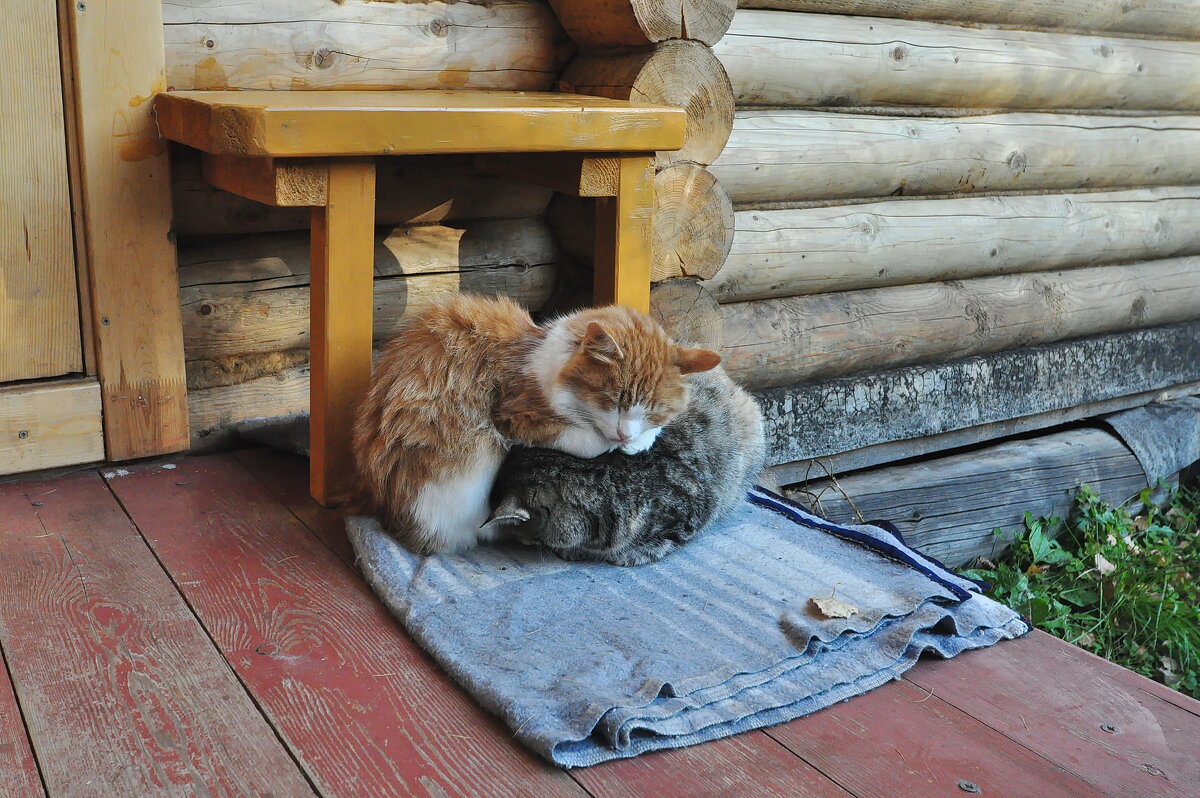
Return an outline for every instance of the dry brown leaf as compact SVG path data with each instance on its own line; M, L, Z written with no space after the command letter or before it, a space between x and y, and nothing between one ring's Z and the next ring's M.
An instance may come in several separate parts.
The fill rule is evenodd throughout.
M809 603L815 606L821 614L826 618L847 618L859 612L858 608L852 605L830 596L828 597L814 597L808 599Z

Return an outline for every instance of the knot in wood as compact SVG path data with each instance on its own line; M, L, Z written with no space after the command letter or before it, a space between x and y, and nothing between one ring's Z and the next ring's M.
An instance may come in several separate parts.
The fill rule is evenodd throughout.
M1113 50L1109 45L1105 43L1101 43L1096 49L1097 54L1103 58L1107 58L1112 54Z
M210 38L206 38L204 41L205 48L210 49L214 49L216 45L215 39Z
M314 52L314 65L320 69L326 69L332 66L335 56L335 52L328 48L320 48Z
M892 59L898 62L903 61L906 57L907 53L905 47L902 45L897 45L891 50L890 55Z
M449 30L449 23L443 19L435 19L429 23L429 30L434 36L441 37L447 37Z
M1013 172L1022 173L1027 169L1027 158L1026 154L1018 150L1012 152L1008 157L1006 163Z

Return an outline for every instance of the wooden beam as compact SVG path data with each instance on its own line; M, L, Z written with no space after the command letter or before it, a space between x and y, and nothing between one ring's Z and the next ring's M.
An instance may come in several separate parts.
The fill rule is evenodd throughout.
M596 305L621 304L649 313L652 260L651 243L653 207L653 167L651 158L636 156L620 157L619 182L616 196L599 198L596 205L596 234L594 280L594 301Z
M5 6L9 23L0 34L0 45L22 68L5 74L0 83L7 110L0 118L0 141L9 142L0 152L0 268L0 382L51 377L83 370L75 266L72 244L72 211L69 188L62 86L59 79L58 25L53 4L31 0L18 0Z
M1024 0L1015 3L1010 0L740 0L739 7L880 17L899 19L988 24L1025 28L1062 28L1077 31L1139 34L1155 38L1200 39L1200 17L1192 0L1040 0Z
M279 159L267 157L244 157L224 155L211 155L204 153L202 157L204 179L215 187L270 206L289 207L314 207L326 204L328 197L328 166L323 159Z
M856 17L747 9L737 14L729 32L714 49L729 74L739 106L910 105L986 108L1200 110L1200 44L955 26L893 20L866 20Z
M947 457L845 475L837 479L836 486L818 470L810 480L785 492L835 522L852 523L880 518L897 524L907 543L955 568L979 556L997 557L1006 547L1028 511L1036 517L1067 517L1073 508L1075 491L1085 483L1109 503L1122 504L1148 485L1137 459L1114 435L1099 429L1083 428L997 445ZM992 532L999 528L1008 534L997 538Z
M658 282L677 277L713 278L722 267L733 245L734 233L734 212L732 203L722 186L708 170L693 163L675 163L658 171L654 177L654 208L652 230L652 281ZM547 208L547 218L564 249L576 259L590 266L594 258L595 224L593 209L587 200L557 194Z
M0 475L20 473L42 469L104 460L103 436L101 426L101 395L99 382L93 378L83 378L0 386Z
M1004 421L1027 418L1200 381L1200 321L1133 331L921 366L902 368L755 392L765 417L771 464L822 458L895 441L912 441ZM834 457L834 470L845 470Z
M801 482L823 474L839 474L977 445L1044 430L1176 398L1200 395L1200 382L1190 382L1171 387L1100 400L1015 418L995 421L916 438L888 441L816 458L793 461L772 466L768 469L777 484L783 485Z
M377 162L377 187L376 224L391 225L501 219L529 219L543 214L553 194L551 190L522 181L485 175L473 167L473 155L380 158ZM309 230L310 214L305 207L270 207L216 188L202 178L201 152L177 144L172 150L172 196L175 231L180 238Z
M736 232L727 263L707 285L722 302L729 302L1011 274L1200 254L1200 188L1160 188L1062 195L1030 195L889 201L841 206L739 211L734 215Z
M164 4L163 14L168 86L177 90L238 89L297 90L322 89L495 89L545 91L551 87L571 46L547 5L521 0L499 0L487 3L429 2L380 4L369 0L344 0L335 4L320 0L290 0L286 3L186 2Z
M175 251L170 231L171 215L166 144L158 135L149 100L166 86L163 72L161 3L156 0L138 0L132 3L73 3L74 82L83 182L78 188L86 219L86 247L96 355L104 409L105 443L109 459L119 460L181 450L189 444L180 316L178 311Z
M765 387L969 356L1087 336L1200 319L1200 256L1130 264L975 279L726 304L721 306L725 322L725 364L731 375L752 387Z
M685 140L667 147L657 147L655 162L658 168L682 161L706 165L716 159L729 136L733 124L734 100L732 87L723 67L709 48L696 41L665 41L651 48L632 51L587 51L576 56L566 67L557 85L559 91L678 107L686 113Z
M480 153L590 152L594 153L637 152L678 149L684 142L686 112L681 108L560 93L441 91L382 92L378 91L238 91L158 93L154 102L159 127L164 137L209 153L240 156L319 157Z
M327 507L347 497L353 481L355 468L350 448L353 421L358 405L368 388L371 374L375 175L373 159L335 159L328 164L328 205L313 210L311 268L312 284L311 323L312 381L310 391L310 488L315 499Z
M793 110L744 110L737 113L729 142L711 169L738 205L749 206L846 198L861 198L999 191L1060 190L1200 184L1200 118L1192 116L1108 116L1030 113L985 113L969 116L936 117Z
M311 270L309 237L301 232L184 242L180 248L179 289L186 360L221 359L251 354L308 348ZM392 338L411 315L422 311L433 299L454 291L507 295L534 311L542 307L554 290L560 254L545 223L540 218L472 223L460 229L439 225L402 226L391 230L377 228L374 240L374 301L373 338L378 344Z
M525 181L546 187L558 192L579 197L596 197L615 196L618 188L618 159L614 157L590 157L573 153L548 153L539 155L521 154L475 156L475 165L482 171L493 175Z
M586 49L622 47L640 47L672 39L692 39L711 46L724 35L732 20L737 6L736 0L550 0L551 7L577 46Z

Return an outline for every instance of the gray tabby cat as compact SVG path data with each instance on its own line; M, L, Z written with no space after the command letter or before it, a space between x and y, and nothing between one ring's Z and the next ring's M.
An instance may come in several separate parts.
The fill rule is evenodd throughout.
M756 402L719 368L689 376L691 391L688 408L662 430L652 448L634 456L615 451L586 461L551 449L513 448L501 468L491 493L494 510L486 526L507 527L512 536L525 544L542 545L563 559L600 561L626 566L655 562L680 546L740 503L757 478L766 456L762 417Z

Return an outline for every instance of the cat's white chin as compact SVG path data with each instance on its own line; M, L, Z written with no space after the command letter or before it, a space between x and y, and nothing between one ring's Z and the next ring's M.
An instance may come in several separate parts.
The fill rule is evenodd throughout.
M602 436L594 429L587 427L573 425L568 427L558 436L551 448L585 459L590 459L601 455L616 448L616 444Z
M632 440L620 446L621 451L626 454L637 454L649 450L653 445L662 429L662 427L654 427L646 430Z

